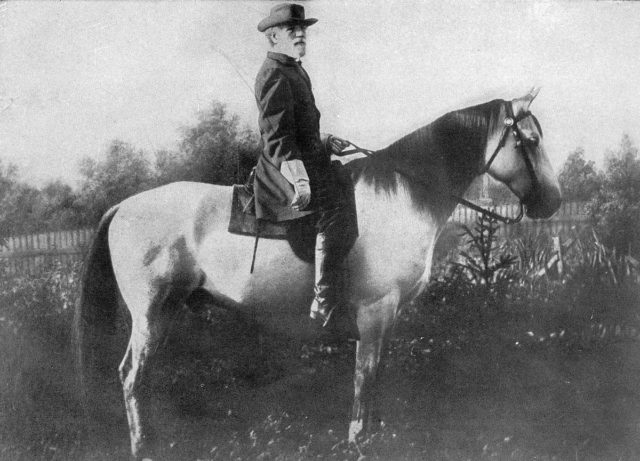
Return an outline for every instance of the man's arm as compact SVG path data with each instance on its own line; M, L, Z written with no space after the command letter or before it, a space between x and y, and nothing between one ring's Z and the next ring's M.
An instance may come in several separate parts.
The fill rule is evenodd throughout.
M339 155L342 150L346 149L350 145L348 141L338 137L331 134L321 133L321 141L324 147L326 152L330 155Z
M310 201L311 194L308 175L301 159L301 154L295 139L295 121L293 96L290 85L286 77L276 70L268 75L263 85L256 85L256 96L259 106L259 123L265 146L264 154L272 164L278 167L283 175L293 186L295 190L295 195L291 205L295 209L300 210L306 208Z

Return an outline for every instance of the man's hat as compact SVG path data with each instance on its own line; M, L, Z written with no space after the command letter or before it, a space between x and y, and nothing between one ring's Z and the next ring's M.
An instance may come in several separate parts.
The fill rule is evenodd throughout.
M296 4L280 4L272 8L268 17L259 22L257 27L260 32L263 32L269 28L274 26L286 24L301 24L307 26L314 24L319 20L312 18L305 19L304 7Z

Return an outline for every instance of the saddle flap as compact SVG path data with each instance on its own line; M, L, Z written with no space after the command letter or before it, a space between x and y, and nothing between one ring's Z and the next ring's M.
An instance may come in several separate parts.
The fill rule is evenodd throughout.
M229 220L228 232L241 235L255 236L259 232L261 238L287 239L288 227L286 223L275 223L262 220L258 221L255 215L255 205L254 196L251 190L244 185L234 185L233 188L230 221Z
M288 240L295 255L306 262L312 262L314 258L315 239L317 231L316 226L319 214L315 213L293 220L274 222L257 219L255 213L255 198L253 192L253 183L254 175L252 174L246 184L233 186L231 213L228 229L230 233L248 236L255 236L259 233L259 238ZM336 180L336 186L340 188L342 197L348 203L348 207L351 211L346 219L350 220L350 226L357 236L357 219L353 184L348 169L343 167L339 162L333 162L332 166Z

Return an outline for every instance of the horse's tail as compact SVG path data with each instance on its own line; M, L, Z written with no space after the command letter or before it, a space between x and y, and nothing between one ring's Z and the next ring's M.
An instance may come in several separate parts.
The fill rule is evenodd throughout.
M111 354L107 353L107 346L111 344L117 328L116 324L118 299L119 294L114 275L108 243L108 228L119 207L115 205L105 213L100 222L84 263L80 294L76 306L74 324L76 363L81 401L86 410L97 410L92 399L101 394L100 390L95 389L99 384L103 384L108 370L113 371L111 380L116 378L115 368L111 362Z

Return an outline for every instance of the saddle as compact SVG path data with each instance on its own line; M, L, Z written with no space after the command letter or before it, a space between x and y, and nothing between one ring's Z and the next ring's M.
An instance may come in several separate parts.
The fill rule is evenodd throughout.
M253 191L253 184L255 177L255 168L249 176L246 183L233 185L232 204L228 232L239 235L252 236L258 238L287 240L296 256L306 262L310 263L314 262L316 232L315 227L319 216L315 213L295 220L277 222L273 222L256 218L255 211L255 199ZM338 184L343 188L355 215L356 210L353 183L347 169L339 162L334 162L334 167L339 178Z

